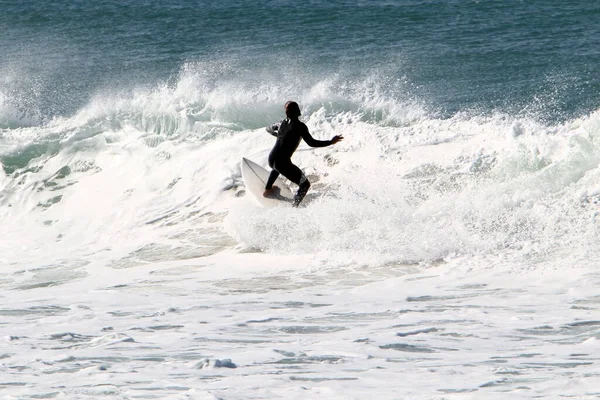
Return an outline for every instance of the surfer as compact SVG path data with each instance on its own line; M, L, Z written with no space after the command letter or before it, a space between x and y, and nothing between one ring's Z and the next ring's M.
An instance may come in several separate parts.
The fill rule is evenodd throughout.
M297 207L303 199L310 187L310 183L304 174L297 166L292 163L291 158L293 154L299 145L302 138L310 147L324 147L332 145L344 139L342 135L336 135L330 140L323 141L314 139L310 134L306 125L298 120L301 114L299 105L293 101L288 101L285 105L285 111L287 118L280 123L269 126L265 130L277 138L277 140L268 158L269 165L272 169L265 187L263 197L277 197L278 193L278 187L273 185L277 178L281 174L299 186L298 190L294 198L293 206Z

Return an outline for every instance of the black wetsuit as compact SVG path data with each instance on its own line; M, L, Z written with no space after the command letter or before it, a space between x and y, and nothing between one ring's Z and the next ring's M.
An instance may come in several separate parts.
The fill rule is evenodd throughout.
M297 206L302 200L310 187L310 183L300 169L292 163L291 158L293 154L299 145L302 138L310 147L325 147L334 143L330 140L322 141L314 139L310 134L308 129L305 124L298 120L286 119L279 126L275 125L267 128L268 132L278 138L268 158L269 165L273 170L270 175L265 189L271 189L279 174L283 175L291 181L299 185L299 188L294 199L294 205Z

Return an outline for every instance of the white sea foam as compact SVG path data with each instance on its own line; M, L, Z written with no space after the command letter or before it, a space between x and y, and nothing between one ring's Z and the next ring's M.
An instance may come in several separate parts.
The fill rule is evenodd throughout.
M273 140L261 127L281 115L281 103L290 98L281 87L236 86L235 79L211 82L197 66L189 66L175 84L127 94L100 95L73 117L53 120L42 126L10 130L4 154L28 149L27 144L56 142L55 149L38 155L2 178L0 217L4 235L0 245L0 317L0 387L14 398L50 397L81 398L364 398L377 393L378 398L523 398L567 396L597 398L598 280L598 177L600 113L556 126L504 115L432 118L415 102L392 101L380 92L354 88L355 98L325 102L339 83L336 77L318 81L297 96L305 110L303 118L317 139L344 133L343 143L322 149L300 148L294 157L313 183L305 208L260 209L244 191L238 164L243 155L265 165Z

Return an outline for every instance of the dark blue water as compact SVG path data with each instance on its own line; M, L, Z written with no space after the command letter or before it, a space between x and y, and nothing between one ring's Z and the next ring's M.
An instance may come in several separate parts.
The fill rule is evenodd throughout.
M212 81L234 77L258 86L280 79L279 85L302 86L333 77L339 81L342 96L352 86L374 76L390 99L418 101L433 114L446 117L462 111L480 114L499 112L532 116L549 121L560 121L589 113L598 108L600 100L600 3L594 0L569 1L545 0L469 1L465 0L427 1L406 0L339 1L145 1L121 0L44 2L24 0L3 2L0 17L0 89L5 101L22 114L46 120L53 117L71 115L85 105L90 98L104 91L123 91L177 82L183 68L209 68Z

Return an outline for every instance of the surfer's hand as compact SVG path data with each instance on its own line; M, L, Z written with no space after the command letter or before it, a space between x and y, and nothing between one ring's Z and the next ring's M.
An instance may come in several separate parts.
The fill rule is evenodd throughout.
M270 134L274 136L277 136L278 131L279 127L279 124L274 124L266 127L266 131Z
M344 137L340 135L338 135L334 136L331 140L331 144L335 144L344 139Z

